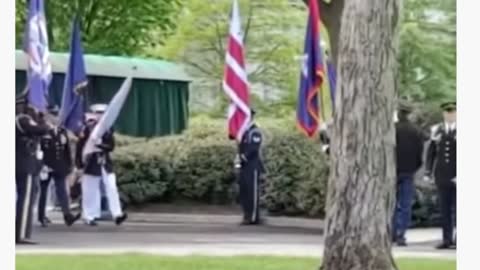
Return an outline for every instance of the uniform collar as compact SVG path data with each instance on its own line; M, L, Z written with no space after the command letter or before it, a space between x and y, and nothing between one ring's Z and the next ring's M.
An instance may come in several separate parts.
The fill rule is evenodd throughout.
M446 122L444 122L444 126L446 131L451 131L456 130L456 124L455 122L450 124Z

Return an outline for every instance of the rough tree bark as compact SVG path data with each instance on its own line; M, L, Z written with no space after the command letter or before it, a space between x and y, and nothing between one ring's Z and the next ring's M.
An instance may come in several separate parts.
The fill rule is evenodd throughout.
M396 91L394 83L398 33L399 16L401 9L401 0L351 0L344 3L338 47L338 79L333 132L331 140L331 171L328 185L325 247L322 270L388 270L396 268L391 252L391 244L389 228L393 211L395 176L394 149L395 142L393 116Z

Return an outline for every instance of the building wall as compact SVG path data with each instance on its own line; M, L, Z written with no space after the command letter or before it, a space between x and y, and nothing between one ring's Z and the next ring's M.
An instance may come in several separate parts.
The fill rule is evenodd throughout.
M188 107L189 91L187 82L134 79L132 84L132 88L119 117L115 125L116 131L122 134L140 137L151 137L172 134L177 134L183 131L187 126L189 111ZM123 82L124 78L89 76L89 84L87 92L87 104L90 105L96 103L108 103ZM54 73L49 92L49 98L51 103L60 106L62 97L64 74L58 73ZM16 70L16 93L22 92L26 84L26 76L25 72L21 70Z

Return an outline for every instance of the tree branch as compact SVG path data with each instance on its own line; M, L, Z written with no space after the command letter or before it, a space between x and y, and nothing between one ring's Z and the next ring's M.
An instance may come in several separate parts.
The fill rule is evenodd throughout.
M206 75L214 77L216 76L215 72L207 69L203 66L197 63L186 59L182 59L183 62L187 64L196 69L202 73L204 73Z
M248 16L247 22L244 33L243 40L244 46L246 47L247 42L248 34L250 27L253 16L253 5L250 1Z

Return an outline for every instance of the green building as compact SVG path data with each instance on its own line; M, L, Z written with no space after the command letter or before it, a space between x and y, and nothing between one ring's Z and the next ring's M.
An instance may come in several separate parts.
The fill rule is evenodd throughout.
M189 112L188 107L190 79L180 66L173 63L159 60L93 55L84 55L88 79L87 104L102 103L108 103L128 75L133 75L132 88L119 117L115 125L116 130L122 134L141 137L150 137L181 133L187 126ZM61 104L65 73L68 67L69 53L50 53L50 60L52 64L53 77L50 85L49 96L51 104ZM16 50L16 93L23 91L26 84L26 78L27 58L23 51Z

